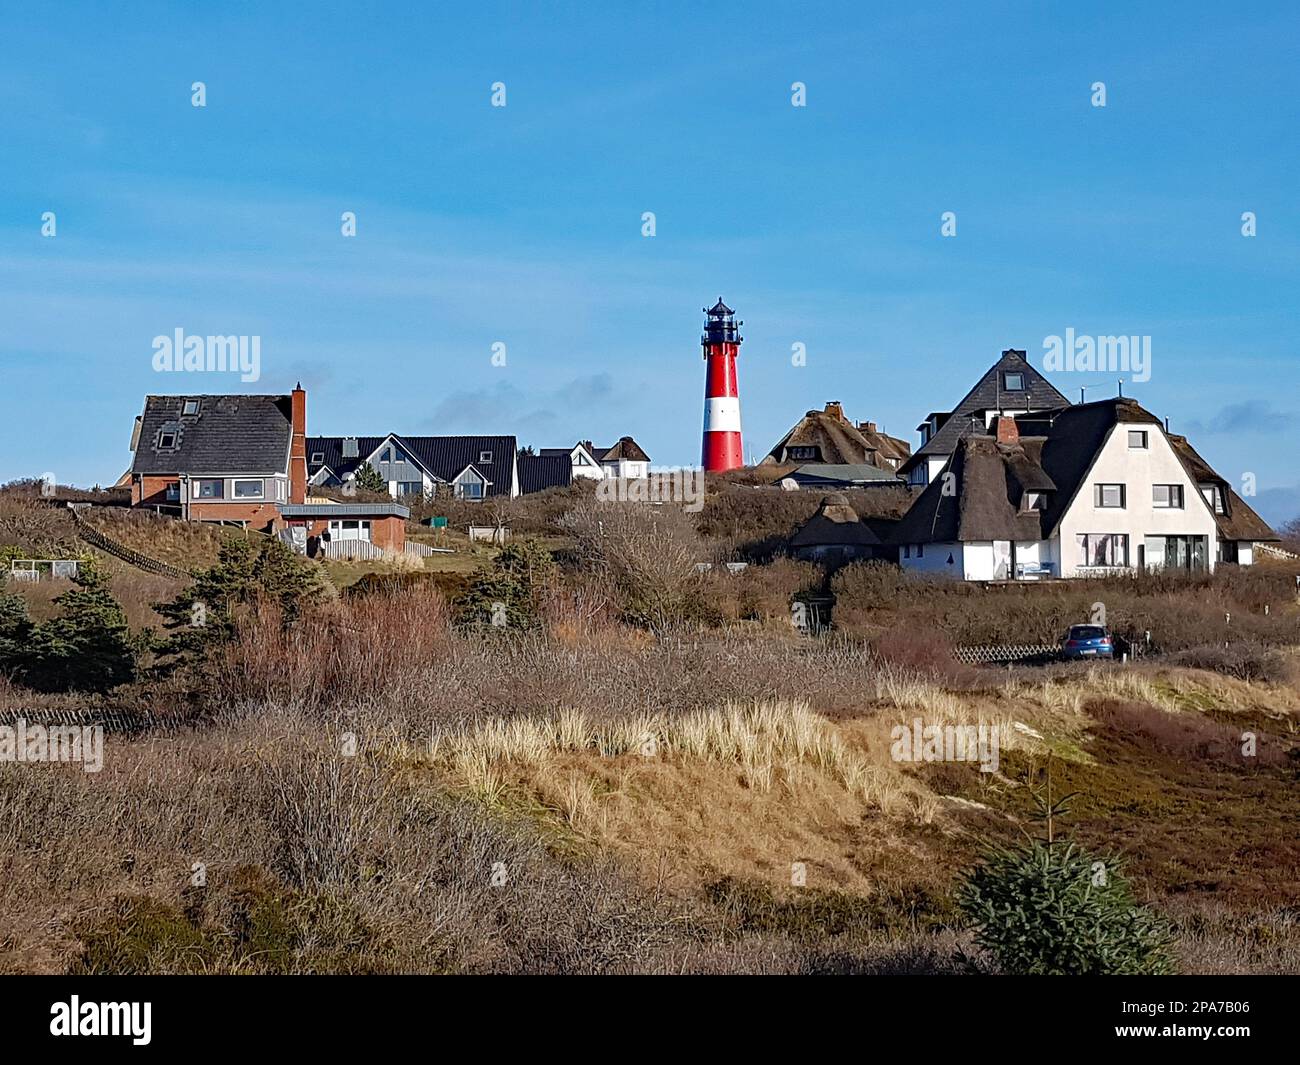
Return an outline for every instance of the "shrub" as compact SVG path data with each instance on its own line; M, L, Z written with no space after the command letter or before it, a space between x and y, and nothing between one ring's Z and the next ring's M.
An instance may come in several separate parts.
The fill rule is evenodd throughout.
M1101 860L1072 845L1034 839L1016 847L990 849L982 863L969 872L957 890L957 905L975 929L975 943L992 957L1000 971L1014 975L1160 975L1172 972L1169 931L1161 920L1136 903L1118 860Z
M1199 646L1179 653L1172 657L1173 664L1215 672L1246 681L1285 682L1293 677L1294 667L1290 659L1281 651L1263 646L1253 641L1238 641L1225 646L1218 644Z
M510 628L529 628L537 622L542 597L554 582L556 567L550 552L534 541L516 541L502 548L489 566L476 572L470 580L469 587L458 603L461 609L461 620L469 624L502 626Z
M122 607L109 592L105 580L92 566L80 572L75 581L76 587L53 600L60 612L56 618L34 627L27 623L25 611L8 599L0 604L0 667L9 667L23 684L44 692L79 691L104 692L135 679L137 654Z
M609 580L616 593L624 621L658 632L683 623L718 623L722 615L703 593L703 578L697 566L707 554L689 515L677 506L655 506L633 503L605 503L579 506L565 518L564 526L577 542L578 565Z
M258 544L233 538L222 545L216 565L198 574L192 585L171 602L156 606L172 634L165 650L179 654L204 652L212 643L225 641L234 636L241 610L263 599L277 606L285 626L294 623L308 606L322 598L323 588L319 568L296 555L278 539L265 539Z

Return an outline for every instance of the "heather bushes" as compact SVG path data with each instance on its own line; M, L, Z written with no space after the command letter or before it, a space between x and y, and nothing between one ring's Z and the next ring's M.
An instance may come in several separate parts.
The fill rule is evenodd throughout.
M1158 573L1108 579L987 587L935 576L913 575L885 563L869 562L845 566L832 577L831 588L835 596L834 623L840 630L871 636L887 631L936 632L957 645L1056 643L1069 625L1087 622L1101 615L1116 634L1145 647L1149 631L1153 650L1174 651L1210 644L1245 640L1274 646L1300 644L1300 612L1296 608L1294 581L1289 572L1273 567L1224 567L1216 573L1187 576Z

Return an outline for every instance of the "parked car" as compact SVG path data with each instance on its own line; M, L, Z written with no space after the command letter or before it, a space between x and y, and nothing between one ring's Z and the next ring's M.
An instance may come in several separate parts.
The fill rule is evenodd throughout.
M1067 660L1077 660L1087 658L1114 658L1114 642L1108 629L1101 625L1082 624L1071 626L1062 640L1062 657Z

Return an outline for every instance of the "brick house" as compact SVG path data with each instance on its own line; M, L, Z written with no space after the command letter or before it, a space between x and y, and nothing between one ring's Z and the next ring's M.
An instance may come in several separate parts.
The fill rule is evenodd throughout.
M129 474L132 505L189 520L221 522L268 529L276 523L281 505L304 502L306 489L306 392L298 385L290 395L147 395L142 415L137 416L132 439L133 460Z

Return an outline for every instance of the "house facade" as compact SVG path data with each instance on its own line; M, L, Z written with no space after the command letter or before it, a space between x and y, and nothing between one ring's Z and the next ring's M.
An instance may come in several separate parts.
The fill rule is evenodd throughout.
M352 482L359 467L367 463L386 483L389 494L395 499L425 499L444 491L458 499L477 501L500 496L511 498L520 494L516 438L512 436L454 436L432 437L401 436L391 433L385 436L361 437L311 437L306 441L307 467L310 484L325 487L342 487Z
M1211 570L1225 558L1224 515L1215 514L1213 477L1202 480L1158 419L1132 400L1115 399L999 418L987 433L967 433L958 439L954 451L892 533L903 568L973 580L1005 580L1100 576L1142 569ZM1239 545L1276 537L1243 502L1224 496L1233 513L1229 532L1254 539L1232 541L1236 562L1250 562L1253 552Z
M306 485L305 441L306 394L299 386L289 395L210 395L146 396L143 413L136 418L131 444L133 456L128 478L133 506L189 520L224 522L263 527L276 521L279 505L303 501Z
M581 478L600 481L604 476L604 471L597 457L597 450L590 441L580 441L571 448L541 448L538 452L538 457L550 459L559 458L567 458L570 465L570 480Z

